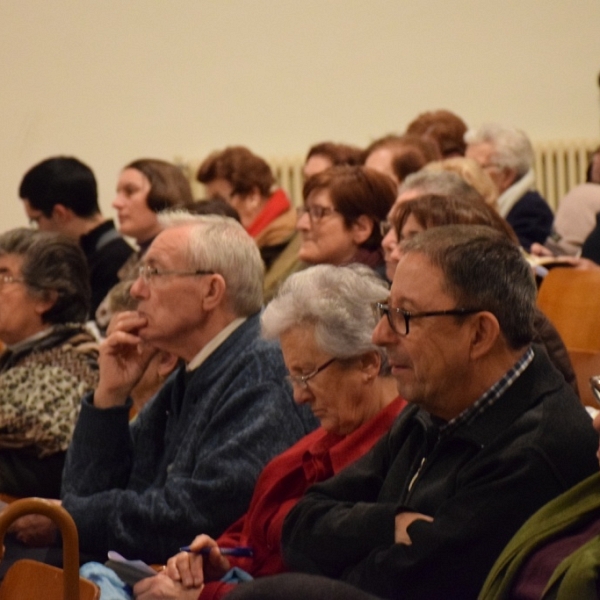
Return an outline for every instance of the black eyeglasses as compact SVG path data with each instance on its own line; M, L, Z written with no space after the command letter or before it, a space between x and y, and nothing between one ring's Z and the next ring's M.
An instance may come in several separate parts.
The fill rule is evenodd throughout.
M333 363L338 359L334 357L315 369L310 373L306 375L291 375L287 376L287 380L289 381L292 386L297 386L303 389L308 389L308 381L314 377Z
M439 311L417 312L411 312L398 308L392 308L386 303L377 302L373 306L374 314L378 321L387 316L390 327L396 334L403 336L408 335L409 331L409 324L411 319L439 316L463 316L482 312L478 309L471 309L459 308Z

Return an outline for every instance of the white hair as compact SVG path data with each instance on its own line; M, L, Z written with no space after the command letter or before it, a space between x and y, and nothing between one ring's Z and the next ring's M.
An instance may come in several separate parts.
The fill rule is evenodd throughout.
M376 351L384 358L384 352L370 340L377 321L372 308L374 302L385 300L389 294L388 285L369 268L358 264L343 267L323 264L314 266L290 276L282 285L277 295L267 306L262 316L262 326L263 336L269 339L277 338L293 327L314 326L316 344L325 352L337 358L346 359L357 357L371 351Z
M190 268L212 271L221 275L225 280L229 305L237 316L249 316L261 310L263 298L264 265L256 243L238 222L232 218L216 215L193 215L184 211L178 210L162 212L159 216L159 221L163 227L190 227L186 252Z
M521 130L496 123L483 124L478 130L468 130L463 138L468 145L487 143L493 145L493 152L491 158L493 164L500 168L506 168L516 170L518 180L525 175L533 166L534 158L534 153L532 145L527 135Z

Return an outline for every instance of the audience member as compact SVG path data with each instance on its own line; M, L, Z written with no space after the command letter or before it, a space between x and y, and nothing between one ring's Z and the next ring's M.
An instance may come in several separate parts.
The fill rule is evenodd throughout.
M263 336L279 339L297 403L309 405L322 426L298 442L291 448L270 462L259 477L248 512L216 540L204 535L198 536L191 545L193 551L215 548L208 557L185 552L170 559L165 573L136 585L134 592L140 599L185 598L191 587L202 600L221 598L234 587L229 576L231 567L242 568L255 578L285 571L279 544L284 517L309 486L330 477L361 456L387 431L405 403L397 394L395 382L389 373L382 350L372 343L371 334L376 322L370 304L388 295L387 285L365 266L342 267L319 265L292 276L283 284L277 297L270 303L262 317ZM250 545L253 549L253 558L225 557L218 548Z
M580 254L584 243L595 227L597 214L600 213L600 185L592 183L584 183L573 188L563 197L559 203L554 220L553 231L542 247L537 244L533 244L531 250L532 254L543 255L547 254L558 256L566 255L575 256Z
M446 171L458 174L463 180L477 191L490 206L497 209L498 190L494 182L482 167L475 160L461 156L457 156L439 161L432 162L425 166L425 171Z
M312 486L289 513L282 529L283 560L293 569L339 579L382 598L475 598L496 558L513 534L539 507L596 471L593 456L597 441L584 407L544 354L531 347L536 290L532 274L518 247L502 234L486 227L453 225L430 229L405 242L388 303L377 304L381 318L372 336L375 342L385 347L400 392L410 403L389 431L364 457L327 481ZM324 591L347 586L306 575L282 575L242 585L232 592L231 599L254 598L324 598Z
M399 204L394 217L393 225L400 242L430 228L447 225L483 225L495 229L506 236L511 241L517 245L518 241L514 232L503 218L480 198L468 198L452 196L425 195ZM534 315L534 334L533 341L542 345L554 365L563 375L568 384L578 393L577 380L568 352L558 332L545 315L536 307ZM401 257L400 246L392 253L391 260L397 264Z
M394 202L396 193L394 184L388 177L368 168L360 166L333 167L308 179L303 187L304 209L296 225L302 236L302 243L298 255L299 259L310 264L327 264L343 265L355 262L365 264L383 275L384 263L380 245L381 239L380 222L384 220Z
M398 207L404 202L426 194L431 194L476 201L483 199L480 193L465 180L459 172L452 170L426 168L416 173L409 175L399 188L398 198L388 214L387 219L382 226L382 248L385 264L386 276L391 283L397 264L395 253L398 243L396 228L392 226Z
M235 146L211 154L201 164L197 173L197 180L204 184L209 197L219 197L226 201L238 212L242 225L254 239L260 250L267 270L284 248L294 234L296 222L296 211L282 188L274 190L275 178L268 163L245 147Z
M259 338L263 265L256 245L239 224L229 218L180 214L163 217L167 228L157 235L146 253L131 292L138 303L137 310L116 315L109 335L100 347L100 379L95 392L85 397L67 457L63 479L63 505L77 524L81 550L103 561L109 549L152 563L163 563L200 530L215 538L247 510L256 479L266 463L315 427L311 413L294 404L279 346ZM128 396L157 350L172 352L185 362L130 424ZM44 517L29 516L17 522L18 537L27 543L35 532L43 532Z
M520 130L496 124L485 124L477 130L471 130L464 135L467 145L466 156L477 161L493 180L499 190L498 206L499 212L513 228L522 246L528 251L533 243L543 243L552 231L553 215L547 203L538 192L533 189L535 182L533 167L534 154L531 143L525 133Z
M47 159L34 166L24 175L19 188L19 194L31 224L43 231L51 231L65 234L79 243L87 259L91 289L91 299L90 316L93 316L99 304L113 285L118 282L117 272L132 253L132 249L115 229L113 221L103 218L98 204L96 180L90 168L76 158L59 156Z
M72 436L79 410L79 400L84 393L94 389L98 380L97 345L93 337L83 327L89 310L90 292L88 272L84 255L74 240L55 233L16 228L0 235L0 336L7 348L0 357L0 396L2 403L0 418L0 492L18 496L58 497L66 451Z
M418 171L426 164L432 161L438 160L441 156L438 151L437 146L432 142L415 135L406 135L402 136L388 135L373 141L364 152L365 166L388 176L398 185L410 174Z
M303 170L303 176L304 180L333 166L357 166L363 163L363 151L357 147L329 142L323 142L313 146L309 149ZM265 302L270 301L275 295L281 284L292 274L307 266L297 258L302 242L302 236L300 232L296 231L290 241L272 264L265 276L264 293Z
M157 215L162 211L175 208L188 208L193 202L190 184L178 167L168 162L157 159L139 159L130 163L121 171L117 184L116 196L112 204L117 213L120 232L136 241L138 249L119 270L118 277L120 281L131 281L137 277L139 266L144 255L153 240L162 229ZM107 301L103 301L96 312L96 322L103 331L107 328L111 317Z
M339 166L344 165L357 166L363 164L364 159L363 150L357 147L349 145L330 142L322 142L312 146L308 151L302 171L303 176L305 180L312 176L325 170L333 166Z
M407 126L406 133L419 136L435 143L442 158L447 158L457 156L464 156L466 147L464 139L464 135L467 130L467 126L463 120L451 111L443 110L425 112L419 115Z

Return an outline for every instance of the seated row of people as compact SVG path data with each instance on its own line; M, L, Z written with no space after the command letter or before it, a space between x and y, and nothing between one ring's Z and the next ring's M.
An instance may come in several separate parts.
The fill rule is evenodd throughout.
M159 563L201 531L196 547L225 545L217 536L247 508L250 497L239 490L247 481L250 494L262 466L314 426L308 416L294 407L283 380L285 365L292 378L295 401L308 403L326 430L343 437L358 431L381 410L402 408L381 371L381 354L368 344L363 352L348 355L343 349L362 347L344 328L358 320L366 324L363 340L375 322L366 317L374 300L383 319L376 327L374 341L385 348L401 394L412 403L411 418L401 416L392 427L393 436L365 459L368 466L384 450L393 454L380 464L395 465L388 477L413 482L404 490L384 483L379 500L373 481L359 483L366 467L361 464L351 500L360 503L346 516L335 516L314 557L308 549L311 527L283 517L310 483L337 473L332 449L328 460L306 463L308 448L302 445L282 456L260 481L249 513L229 533L233 540L255 535L257 549L266 541L265 555L257 554L256 575L284 568L275 543L283 529L285 550L287 529L298 530L300 547L283 554L287 565L340 577L342 573L328 566L334 552L350 582L392 598L404 577L414 597L447 596L458 589L469 598L479 587L505 542L531 512L590 473L590 423L575 397L539 348L529 351L536 294L530 270L508 236L470 226L471 232L446 226L438 237L423 233L404 243L389 304L385 285L367 272L331 267L312 268L291 278L265 314L265 330L282 341L283 362L276 344L257 340L258 315L262 303L261 262L256 246L238 224L218 218L173 215L148 249L131 294L138 300L137 311L120 313L100 353L100 381L93 394L84 400L64 473L63 504L78 523L83 549L100 558L109 549ZM157 349L174 352L186 362L134 422L128 423L128 393ZM165 577L186 595L204 593L193 579L203 572L203 557L178 556L164 576L138 584L139 598L161 597ZM426 569L442 569L456 552L432 552L438 542L477 558L475 571L440 585ZM437 463L450 447L488 422L484 450L458 452L456 467ZM450 534L459 520L455 512L466 497L475 520L472 530L489 531L486 553L468 536L469 528ZM513 401L502 398L468 409L509 367L513 357L519 366L506 385ZM256 521L284 489L291 494L278 522L271 511L260 526ZM207 580L218 580L227 566L217 547L210 552ZM370 520L354 534L348 527L357 509L385 517L379 526ZM414 443L423 419L428 427L454 432L432 436L431 447ZM300 489L288 487L282 471L286 464L296 469L301 447ZM489 428L516 402L523 413L512 415L500 429ZM436 469L458 469L451 485L442 484ZM485 512L477 502L487 503L485 489L498 498L493 511ZM322 440L337 438L314 434L315 452L327 452ZM500 534L492 529L492 515L509 523ZM384 528L389 510L396 528L398 540ZM33 526L31 520L16 526L24 540ZM510 492L501 486L505 472L511 471ZM402 567L405 552L423 553ZM337 404L328 403L332 389L340 392ZM384 553L369 567L369 552ZM316 322L319 308L330 331ZM344 480L351 475L344 469L331 481ZM560 404L561 419L552 418L554 405ZM502 470L490 471L502 455ZM347 534L334 530L340 518ZM451 255L455 262L432 262ZM343 337L339 343L332 340L332 332ZM523 305L510 301L516 293ZM511 460L525 469L514 471ZM215 582L215 590L230 588ZM427 467L417 468L426 456Z

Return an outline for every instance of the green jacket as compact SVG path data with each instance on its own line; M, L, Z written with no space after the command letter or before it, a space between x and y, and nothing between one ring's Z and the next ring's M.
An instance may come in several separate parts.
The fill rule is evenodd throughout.
M521 568L532 553L547 541L561 534L568 534L572 529L600 516L600 473L596 473L544 506L525 523L508 544L494 565L479 595L479 600L500 600L508 597ZM597 600L597 584L600 574L600 536L596 536L561 562L552 575L544 592L541 600Z

